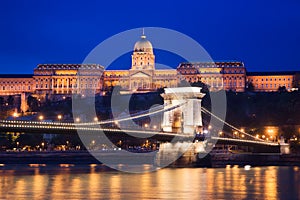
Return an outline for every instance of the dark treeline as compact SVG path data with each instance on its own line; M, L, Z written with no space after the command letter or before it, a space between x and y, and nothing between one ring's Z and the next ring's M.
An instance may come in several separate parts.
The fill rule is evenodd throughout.
M232 123L238 126L242 126L255 127L267 125L274 125L278 126L287 125L295 125L300 124L300 92L289 92L249 93L241 93L227 92L227 115L226 120L230 123Z

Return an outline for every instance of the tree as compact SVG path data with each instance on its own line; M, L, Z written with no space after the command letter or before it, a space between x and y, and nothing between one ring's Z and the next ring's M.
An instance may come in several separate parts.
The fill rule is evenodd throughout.
M285 86L279 86L278 91L278 92L282 93L280 92L287 92L287 90Z
M4 103L4 98L2 97L0 97L0 105L1 107Z
M246 91L253 92L255 88L253 83L251 82L247 82L246 85Z
M195 82L190 85L193 87L201 87L202 88L201 92L205 93L209 93L209 89L208 85L207 85L203 82L201 81L197 81L199 82Z
M38 100L34 97L30 95L29 94L27 101L28 106L30 111L32 112L33 111L37 111L38 109Z
M9 105L11 106L14 105L14 97L11 95L10 94L7 100L8 104Z

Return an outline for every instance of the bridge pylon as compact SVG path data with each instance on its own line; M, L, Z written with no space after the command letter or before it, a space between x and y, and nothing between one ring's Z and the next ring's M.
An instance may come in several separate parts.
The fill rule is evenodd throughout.
M179 87L177 88L165 88L164 93L160 95L164 98L164 107L169 106L181 105L174 109L165 111L163 118L162 127L163 131L167 132L171 132L189 135L193 135L195 131L198 131L202 126L201 105L201 101L205 94L201 92L202 87Z

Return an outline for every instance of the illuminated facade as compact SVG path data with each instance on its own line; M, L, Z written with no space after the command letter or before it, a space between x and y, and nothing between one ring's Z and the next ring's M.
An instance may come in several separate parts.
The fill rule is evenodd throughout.
M175 69L171 69L161 70L155 69L155 56L153 52L153 48L151 43L147 40L145 35L142 35L139 41L135 43L133 52L132 56L132 64L130 70L108 70L104 72L103 81L103 89L106 90L112 86L121 86L122 90L131 92L135 92L152 91L158 88L167 87L176 87L178 83L177 75L177 71Z
M98 64L41 64L36 68L34 70L34 74L32 83L32 87L35 94L46 94L50 95L57 94L78 94L85 93L85 91L90 91L94 90L99 93L101 88L102 83L100 78L103 73L104 68Z
M122 91L126 93L155 91L159 88L168 87L176 87L180 82L184 80L191 83L200 81L208 85L211 91L225 90L227 91L244 92L251 82L254 91L261 92L268 92L277 91L279 87L285 86L288 91L291 91L300 85L300 78L299 72L247 72L244 63L236 61L180 63L176 69L155 69L155 57L151 42L147 40L143 33L140 40L135 43L131 59L131 67L127 70L104 70L104 67L98 64L39 64L34 70L33 75L20 75L12 74L0 75L0 96L15 95L24 93L28 94L32 94L42 99L49 97L54 98L73 94L104 93L113 86L120 86Z
M299 87L297 72L248 72L247 75L247 83L251 83L254 88L254 91L261 92L271 92L278 91L279 86L280 87L284 87L288 91L292 91Z
M245 88L246 72L245 65L241 62L201 62L197 63L182 63L177 67L177 71L181 74L180 79L191 83L200 81L210 86L210 91L217 91L223 89L228 91L229 90L239 92L243 92Z

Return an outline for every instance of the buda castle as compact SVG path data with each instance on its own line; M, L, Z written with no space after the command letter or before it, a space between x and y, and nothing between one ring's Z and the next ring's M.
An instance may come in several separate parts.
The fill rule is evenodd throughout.
M139 40L135 43L131 57L132 62L130 70L104 70L104 67L99 64L39 64L34 70L33 74L4 74L0 75L0 96L25 94L30 94L40 97L38 98L67 96L73 94L84 94L88 91L93 90L96 94L105 95L108 90L114 86L120 86L123 93L150 92L165 87L176 87L180 82L184 80L191 83L200 81L208 85L211 91L217 91L223 89L227 91L244 92L251 83L253 91L262 92L268 92L277 91L279 87L285 87L287 91L293 91L295 87L299 87L299 72L247 72L243 62L236 61L218 62L204 62L180 63L176 69L155 69L155 57L151 43L143 33Z

